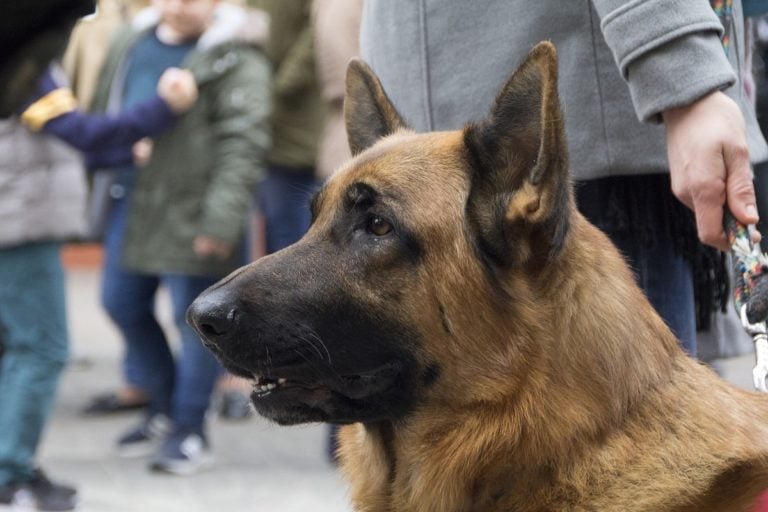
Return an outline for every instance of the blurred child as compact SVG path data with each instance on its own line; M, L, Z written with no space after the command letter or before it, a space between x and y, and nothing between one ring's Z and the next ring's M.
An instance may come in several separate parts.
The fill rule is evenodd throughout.
M52 65L40 81L38 92L19 117L0 121L0 322L4 351L0 366L0 506L31 506L38 510L71 510L76 506L77 494L75 488L51 482L36 465L35 455L45 423L51 409L59 375L67 359L68 339L65 311L64 280L59 255L60 242L83 234L85 185L80 156L56 138L61 139L84 151L97 150L106 155L130 148L137 139L166 130L175 117L194 103L196 95L194 79L189 73L179 70L168 70L158 83L158 95L120 116L89 116L77 110L71 91L62 82L58 67Z
M198 102L165 134L154 141L146 166L139 168L122 167L121 192L113 201L105 238L105 257L102 295L105 308L130 347L138 354L149 378L150 405L145 419L118 439L118 448L123 455L151 455L150 465L154 470L183 474L192 473L210 463L211 453L204 418L220 367L185 321L185 309L200 292L243 263L243 232L253 187L260 175L265 152L269 145L270 67L259 46L266 36L267 23L263 14L213 0L154 0L152 9L136 16L131 27L118 35L109 50L93 106L105 112L119 112L145 100L153 91L152 85L166 68L177 66L188 68L195 76L199 90ZM175 322L181 335L181 351L176 360L154 315L154 296L161 282L170 289Z

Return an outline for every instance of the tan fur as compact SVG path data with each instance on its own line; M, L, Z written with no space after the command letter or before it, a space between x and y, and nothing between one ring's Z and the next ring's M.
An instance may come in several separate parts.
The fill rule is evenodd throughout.
M353 182L363 182L398 198L397 209L427 243L425 259L416 282L398 283L406 297L399 311L405 323L418 325L425 344L418 358L439 364L441 376L409 414L401 420L343 427L340 456L356 510L368 512L537 511L747 511L768 480L768 397L737 390L687 356L637 286L627 266L612 244L571 206L569 231L560 255L536 273L514 265L495 274L508 302L500 306L468 236L465 209L470 191L462 132L417 134L399 130L366 151L333 178L324 191L319 216L309 237L321 234L344 190ZM529 216L533 223L550 204L546 190L537 194L535 185L524 184L508 203L507 220Z

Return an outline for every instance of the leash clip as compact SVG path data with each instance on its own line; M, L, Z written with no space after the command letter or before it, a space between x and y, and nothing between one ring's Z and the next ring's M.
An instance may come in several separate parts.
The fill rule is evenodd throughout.
M754 323L750 323L747 317L747 303L741 306L740 314L741 322L745 330L752 336L755 349L756 363L752 371L754 387L758 390L764 392L768 392L768 385L765 384L768 377L768 327L765 321Z

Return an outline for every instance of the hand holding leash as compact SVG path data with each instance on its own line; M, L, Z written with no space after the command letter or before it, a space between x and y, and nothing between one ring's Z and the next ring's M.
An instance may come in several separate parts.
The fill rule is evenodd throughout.
M725 230L733 257L734 277L734 302L745 330L752 336L755 347L756 363L752 373L754 386L759 391L768 392L766 381L768 377L768 323L768 281L765 277L768 272L768 256L760 251L759 244L754 243L755 233L754 225L745 226L737 221L727 208L724 217Z
M754 210L755 198L747 141L747 134L742 113L736 103L719 90L707 95L688 105L666 110L662 113L666 129L667 150L672 191L677 198L694 212L699 239L704 243L727 252L730 248L723 232L724 203L736 219L745 224L757 222L758 218Z

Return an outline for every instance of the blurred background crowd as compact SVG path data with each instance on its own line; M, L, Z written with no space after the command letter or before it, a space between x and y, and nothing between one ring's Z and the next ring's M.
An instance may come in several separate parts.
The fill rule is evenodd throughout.
M136 419L127 430L114 432L115 457L142 458L148 470L181 475L195 474L213 463L209 426L212 415L228 422L250 418L250 383L228 376L185 322L185 310L199 293L241 265L298 241L310 225L308 200L325 178L349 156L341 114L346 64L356 54L362 1L255 0L250 2L207 0L99 0L95 11L76 22L61 58L43 58L24 89L9 79L5 95L13 110L0 123L0 142L7 157L1 164L0 249L2 379L0 395L5 413L0 420L0 506L26 504L42 510L69 510L78 502L77 488L49 480L35 457L54 399L60 374L70 357L61 250L78 266L89 253L100 269L99 292L101 305L119 335L123 350L120 374L82 398L79 411L83 424L105 416L129 413ZM172 324L160 325L157 303L159 289L167 294ZM329 428L323 450L333 465L334 430Z

